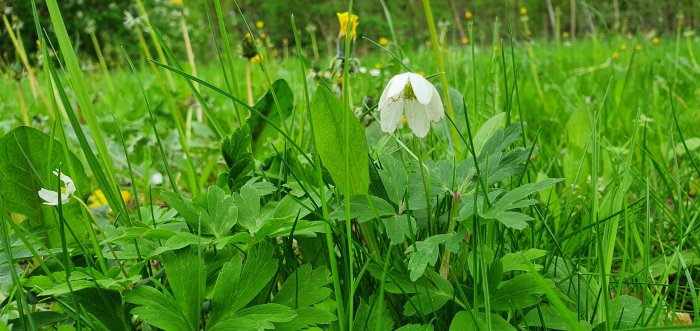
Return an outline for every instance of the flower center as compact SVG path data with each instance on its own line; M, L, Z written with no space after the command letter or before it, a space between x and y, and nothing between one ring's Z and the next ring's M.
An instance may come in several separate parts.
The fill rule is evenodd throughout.
M403 92L403 98L406 100L416 100L416 97L411 84L409 81L404 87Z

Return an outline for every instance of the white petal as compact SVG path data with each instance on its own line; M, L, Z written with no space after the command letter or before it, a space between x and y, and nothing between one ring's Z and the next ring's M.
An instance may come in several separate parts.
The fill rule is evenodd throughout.
M424 138L428 134L430 127L430 122L427 115L426 110L426 106L419 103L419 102L414 101L412 102L407 102L404 107L407 121L409 126L415 135L420 138Z
M426 107L427 116L430 120L434 122L438 122L444 118L444 108L439 94L437 90L433 87L433 94L429 104Z
M402 99L387 98L380 101L379 107L380 113L380 122L382 131L389 133L393 133L396 129L401 119L403 113L403 109L406 102Z
M421 104L426 105L430 102L435 88L431 83L421 76L417 74L412 73L408 73L412 88L415 95L418 100Z
M381 103L381 99L394 97L400 94L403 90L409 79L410 73L403 73L405 74L400 74L393 77L389 82L383 92L381 96L380 101Z
M53 173L60 178L61 181L63 182L66 189L66 194L68 195L72 195L75 193L76 189L74 183L72 179L66 175L62 174L64 173L59 173L58 169L55 169Z
M57 205L58 203L58 199L59 195L57 192L48 190L42 188L38 193L38 194L42 200L43 199L47 205ZM68 200L66 199L61 201L65 203Z

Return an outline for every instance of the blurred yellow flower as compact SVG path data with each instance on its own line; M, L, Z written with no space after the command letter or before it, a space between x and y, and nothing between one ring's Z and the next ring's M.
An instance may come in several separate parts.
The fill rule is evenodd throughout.
M264 27L264 22L260 20L261 21L257 21L256 24L256 28L259 29L263 29Z
M520 7L520 15L522 16L526 16L528 12L527 8L525 7Z
M258 54L257 54L249 59L249 61L252 63L260 63L262 59L260 55Z
M565 31L562 33L562 37L565 39L568 39L569 37L569 32Z
M263 32L264 33L260 33L259 38L264 41L265 40L269 37L268 36L267 34Z
M652 42L654 45L658 45L660 43L660 39L657 37L653 37Z
M380 37L378 41L378 43L382 46L387 46L389 43L389 39L385 37Z
M462 37L461 40L461 44L463 45L467 45L469 43L469 39L466 37Z
M172 4L175 6L182 6L183 4L183 0L172 0Z
M620 56L619 52L618 51L614 51L612 55L613 60L614 59L618 59Z
M90 197L88 207L91 208L97 208L103 206L107 206L108 202L104 193L101 189L96 189ZM127 203L131 201L132 195L130 191L123 190L120 192L123 202Z
M246 40L250 42L251 40L252 42L252 35L250 33L246 33L244 37L245 37Z
M379 63L375 63L374 67L377 69L381 69L381 64Z
M345 37L348 29L348 21L351 24L350 29L350 36L353 41L356 37L356 29L359 23L359 17L356 15L349 15L347 11L343 13L337 13L338 18L340 26L339 37Z
M467 10L465 13L465 19L468 20L472 20L473 16L473 13L471 11Z
M627 48L628 48L626 44L624 44L624 43L620 45L620 50L623 51L627 50Z
M642 47L641 44L638 44L635 46L635 50L638 52L642 51Z

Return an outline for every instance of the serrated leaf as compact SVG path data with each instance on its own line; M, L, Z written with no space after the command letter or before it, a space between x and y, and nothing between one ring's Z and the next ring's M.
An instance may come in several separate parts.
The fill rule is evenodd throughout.
M424 272L428 265L434 266L437 260L439 252L439 244L445 244L445 248L455 253L459 250L459 243L462 241L463 235L462 233L455 233L451 234L447 234L435 235L427 238L423 241L419 241L415 243L415 251L412 245L407 251L412 252L409 260L408 267L410 271L410 279L415 282Z
M191 329L192 330L198 329L199 323L199 318L205 293L206 269L202 257L198 255L196 250L189 248L178 250L178 251L163 253L163 264L166 269L166 273L169 284L177 305Z
M142 319L147 321L151 324L166 331L194 330L186 319L185 315L179 310L177 302L169 296L167 296L154 288L142 285L136 287L125 294L125 301L139 306L131 310L131 313L138 316Z
M353 112L345 108L329 90L321 85L313 95L310 107L312 120L314 125L315 146L321 158L323 164L330 174L335 184L343 194L347 193L351 196L367 194L369 185L369 174L368 151L364 127L355 116ZM346 152L349 160L349 167L345 168ZM346 123L350 127L346 133ZM346 143L350 150L346 151Z
M394 208L386 201L380 198L372 196L354 196L350 198L350 219L357 219L360 223L395 214ZM343 201L338 208L337 208L329 215L331 219L336 219L345 220L345 202ZM367 197L370 197L372 205L370 205L370 202Z
M311 264L305 264L295 270L286 280L272 302L285 305L295 309L301 307L308 307L324 300L331 295L331 290L326 286L331 282L330 273L323 265L313 270Z
M218 323L206 326L208 331L255 331L275 328L274 322L288 322L294 319L296 312L287 306L272 303L253 306L239 311L226 317Z
M333 314L324 309L316 307L302 307L294 310L297 314L291 321L285 322L279 322L275 323L275 330L288 331L306 330L310 327L321 325L330 324L338 318Z
M499 311L505 311L525 308L537 304L541 299L541 295L545 292L540 287L532 274L522 274L502 283L490 296L490 305L492 310Z
M538 264L534 264L530 261L537 259L546 255L547 251L533 248L522 252L509 253L504 255L501 259L501 264L502 262L504 272L513 271L529 271L530 267L525 263L529 263L534 269L538 271L542 269L542 266Z
M491 331L507 331L516 330L516 328L511 325L501 317L495 314L491 314L488 316L485 312L477 311L459 311L454 317L449 328L450 331L472 330L485 330L489 329L486 320L488 318L490 319Z
M417 224L414 218L409 216L402 215L400 216L395 216L383 219L383 221L387 235L390 239L392 245L395 245L403 243L405 239L410 239L416 234L417 228Z

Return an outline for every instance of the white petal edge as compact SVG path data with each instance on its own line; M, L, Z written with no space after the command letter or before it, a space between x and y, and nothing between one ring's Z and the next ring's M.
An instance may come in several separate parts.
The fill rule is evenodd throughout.
M59 195L57 192L45 189L42 188L38 193L39 197L45 201L44 204L51 205L58 205L58 199ZM62 202L63 203L67 202L68 198L67 196L61 194Z
M430 122L427 115L426 110L426 106L419 103L419 102L414 101L412 102L407 102L404 107L407 121L409 126L413 132L417 137L422 138L426 137L429 131L430 127Z
M379 108L380 110L380 122L382 131L389 133L393 133L396 129L401 119L403 112L405 102L406 103L403 99L399 99L395 102L392 98L388 98L384 100L380 100Z
M445 114L443 105L439 94L437 90L433 86L433 94L431 99L429 103L426 107L426 112L429 119L434 122L438 122L443 119Z
M394 97L400 94L409 80L410 73L400 74L395 76L390 80L382 94L380 101L381 103L381 99Z
M411 84L414 94L419 102L423 105L426 105L430 102L433 95L433 91L435 91L435 87L431 83L421 76L417 74L413 73L408 73Z
M67 195L72 195L75 193L76 189L73 181L69 176L65 175L61 172L60 174L57 168L56 170L53 171L54 175L58 176L65 186Z

